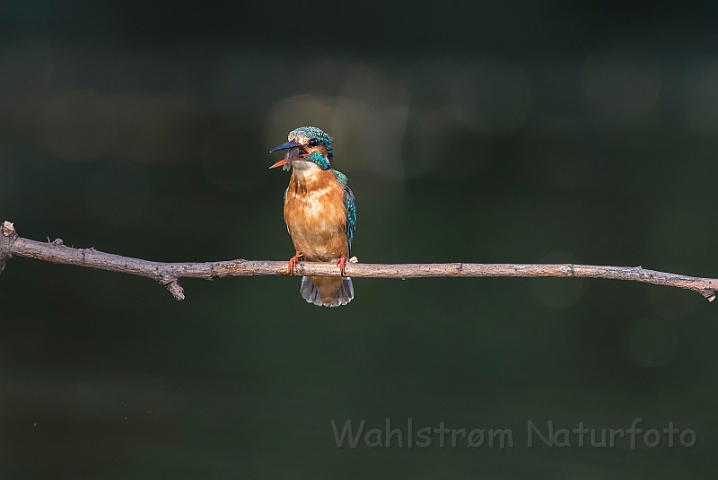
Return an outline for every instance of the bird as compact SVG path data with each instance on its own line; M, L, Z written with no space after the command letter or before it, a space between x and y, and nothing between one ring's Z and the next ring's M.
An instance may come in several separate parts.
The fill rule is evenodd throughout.
M296 253L289 261L288 268L291 275L300 260L315 262L336 262L340 269L342 277L302 277L300 293L307 302L319 306L336 307L348 304L354 297L354 290L351 278L345 276L345 267L351 251L356 224L356 204L354 195L348 184L346 175L332 168L333 154L330 136L317 127L303 126L288 133L288 141L272 149L269 154L286 149L285 157L271 165L270 169L280 167L292 171L288 186L284 194L284 219Z

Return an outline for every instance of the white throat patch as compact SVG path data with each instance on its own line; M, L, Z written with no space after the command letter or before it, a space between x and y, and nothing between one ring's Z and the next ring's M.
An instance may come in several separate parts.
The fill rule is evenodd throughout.
M304 174L314 174L320 172L321 168L313 162L304 160L299 160L297 159L292 161L292 168L295 170Z

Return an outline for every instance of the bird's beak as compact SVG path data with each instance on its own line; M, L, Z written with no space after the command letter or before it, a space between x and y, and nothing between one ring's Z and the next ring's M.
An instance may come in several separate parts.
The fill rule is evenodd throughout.
M282 159L270 166L269 169L277 168L285 165L286 163L286 158L282 158Z
M293 140L291 140L276 147L269 152L269 153L273 153L277 151L289 149L296 147L302 147L302 145L298 143Z
M293 140L287 142L276 147L269 152L271 153L282 150L290 149L285 155L285 157L268 168L272 169L282 166L284 170L290 170L292 165L293 160L299 158L300 160L305 152L305 147L301 144Z

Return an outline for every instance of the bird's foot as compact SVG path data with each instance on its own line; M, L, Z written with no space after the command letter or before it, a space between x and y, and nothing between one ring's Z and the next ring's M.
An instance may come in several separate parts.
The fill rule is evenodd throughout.
M338 265L342 276L345 276L345 269L347 260L346 256L342 255L337 262Z
M296 252L296 254L291 258L290 259L288 265L288 270L290 275L293 275L296 265L303 256L304 255L300 252Z

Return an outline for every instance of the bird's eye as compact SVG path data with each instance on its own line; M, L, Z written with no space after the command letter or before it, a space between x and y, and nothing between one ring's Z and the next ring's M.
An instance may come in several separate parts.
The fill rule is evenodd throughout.
M318 143L319 143L317 139L310 139L308 143L308 147L309 146L313 147L318 145Z

